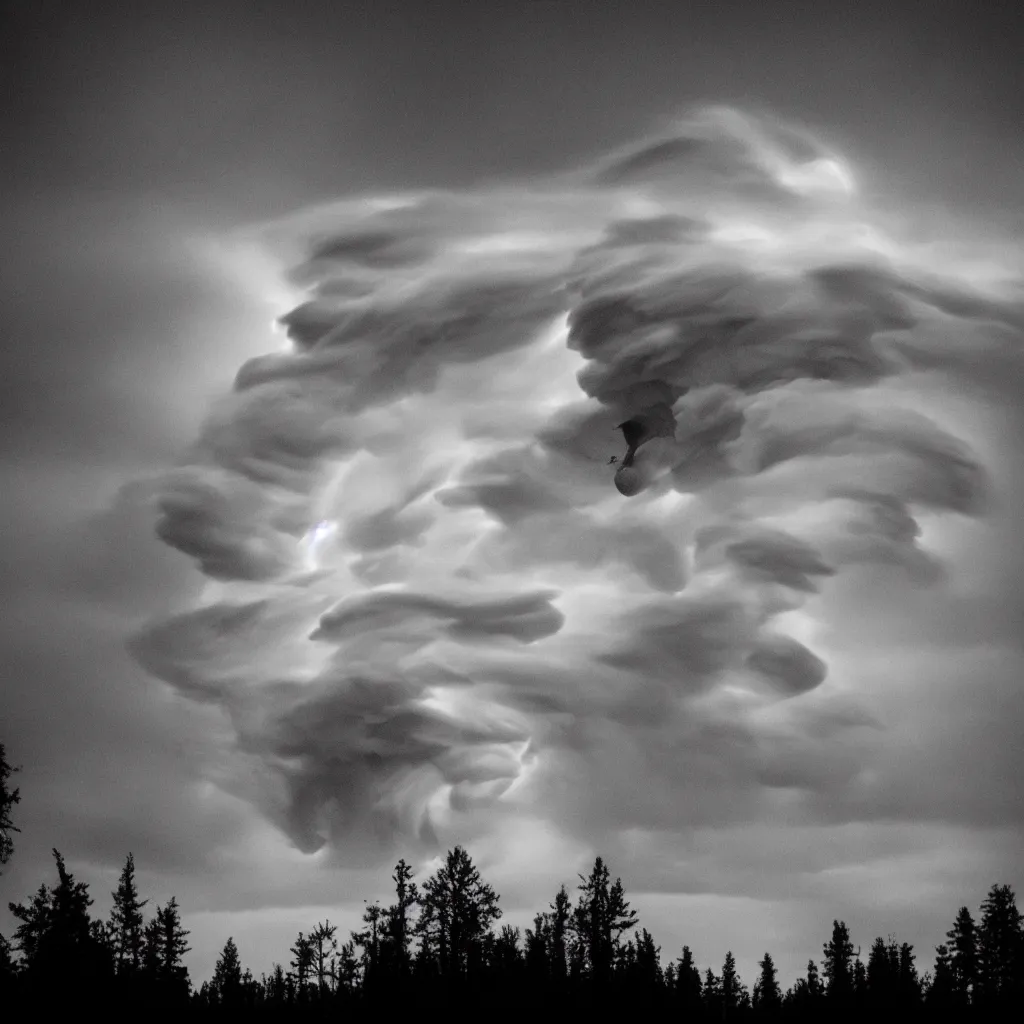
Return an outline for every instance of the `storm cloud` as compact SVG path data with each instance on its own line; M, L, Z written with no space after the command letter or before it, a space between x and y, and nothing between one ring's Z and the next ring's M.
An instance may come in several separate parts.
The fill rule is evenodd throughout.
M870 815L873 745L886 726L870 712L870 696L831 682L829 650L815 648L815 623L829 623L830 605L880 565L901 573L916 601L943 584L943 554L925 541L930 524L979 518L991 507L991 472L946 409L945 396L961 387L968 354L1006 359L1024 324L1021 287L1010 276L979 273L971 251L942 258L891 234L857 189L855 170L806 131L726 107L710 107L588 166L522 183L352 198L250 229L303 301L280 316L283 350L247 361L176 470L156 485L157 533L211 580L199 605L150 624L133 644L144 665L186 696L224 708L239 756L222 784L255 805L303 851L437 841L438 832L527 812L592 840L633 828L670 830L760 819L781 789L795 794L794 814ZM626 499L611 486L622 421L670 407L674 426L636 451L642 492Z

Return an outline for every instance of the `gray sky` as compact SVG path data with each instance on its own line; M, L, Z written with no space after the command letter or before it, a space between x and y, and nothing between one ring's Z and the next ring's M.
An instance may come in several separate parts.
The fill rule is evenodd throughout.
M789 980L844 916L860 945L891 931L916 944L925 964L962 901L975 907L993 880L1021 885L1019 558L1014 510L1021 494L1019 298L950 313L957 288L988 293L1003 268L1020 275L1021 173L1020 17L1009 3L848 4L265 4L139 5L6 2L0 45L5 344L0 350L2 616L0 734L22 771L19 847L0 884L5 906L49 876L52 845L92 884L100 907L129 849L154 900L177 894L193 932L193 976L204 978L228 933L257 972L325 913L345 926L400 853L430 858L429 821L441 844L467 840L516 921L525 920L598 851L612 861L668 957L687 941L705 966L733 947L746 977L766 946ZM600 240L642 191L660 212L701 218L735 191L733 136L717 122L697 160L593 181L593 166L699 103L719 103L809 128L814 148L841 153L859 189L847 206L817 205L755 176L743 208L803 225L870 223L890 239L906 277L840 282L870 304L940 270L943 287L914 294L915 328L893 342L903 370L884 373L856 352L864 387L841 400L794 383L795 405L770 407L747 377L675 408L712 475L669 474L682 491L704 493L699 509L651 496L619 499L602 464L621 444L589 406L574 376L587 356L597 369L591 393L618 409L621 379L593 335L568 350L544 282L562 281L559 261ZM294 372L270 323L306 297L279 270L332 241L335 255L306 268L306 284L331 282L354 235L373 230L394 240L398 255L362 248L363 287L406 277L414 290L402 324L446 323L449 309L423 281L469 304L489 280L511 281L487 330L413 363L402 353L411 336L397 329L392 355L354 352L361 393L349 396L332 365ZM424 709L421 692L358 645L403 658L442 623L449 645L416 669L490 679L486 693L462 686ZM338 523L321 544L321 581L280 582L318 519ZM815 330L820 311L799 306L803 276L821 260L821 242L797 242L782 288ZM436 204L375 213L346 196L449 189ZM412 701L421 717L384 735L360 733L360 715ZM425 596L414 606L352 604L356 590L396 581ZM735 231L719 243L744 267L791 258ZM483 609L438 570L456 551L490 594ZM361 689L320 663L329 644L371 662ZM223 530L195 529L226 466L231 475ZM218 405L244 362L271 353L247 371L274 389ZM547 237L487 251L467 270L451 255L514 231ZM619 256L607 245L579 266L599 295ZM667 267L720 249L675 241L655 255ZM540 438L562 463L558 482L523 449ZM682 463L666 440L650 446L652 474ZM221 602L257 604L251 625L210 612ZM671 379L699 390L724 378L687 366ZM662 292L645 271L629 281L653 302ZM317 645L306 628L340 596L349 602L322 620ZM446 810L431 788L439 777L459 788ZM266 483L285 467L294 502ZM778 151L805 161L790 137L772 136ZM754 280L748 303L775 302Z

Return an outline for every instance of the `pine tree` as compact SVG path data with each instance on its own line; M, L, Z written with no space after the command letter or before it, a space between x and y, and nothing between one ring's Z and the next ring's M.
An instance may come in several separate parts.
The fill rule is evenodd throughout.
M556 894L554 900L549 906L548 922L549 926L550 944L549 954L551 976L557 986L563 984L568 974L568 969L570 933L572 921L572 910L570 897L564 883Z
M890 954L890 947L882 937L878 936L874 941L870 951L866 974L867 978L867 1000L869 1008L876 1012L887 1011L895 999L896 975Z
M147 922L143 931L143 972L148 979L155 983L159 978L162 959L162 935L159 920L159 907L156 917Z
M950 975L950 996L953 1005L963 1010L972 998L977 979L977 940L975 924L967 906L962 906L959 910L952 928L946 933Z
M170 999L184 999L189 993L189 982L187 969L184 964L184 957L190 950L186 940L190 932L182 927L179 908L176 898L172 896L166 905L156 910L157 972L158 980Z
M981 918L977 931L977 985L980 1003L991 1012L1000 1011L1021 1000L1024 995L1024 928L1013 890L1009 885L994 884L981 905Z
M770 953L765 952L763 959L757 963L761 970L759 977L754 986L753 997L753 1006L760 1016L771 1019L777 1017L781 1011L782 1005L782 996L777 979L777 971Z
M635 943L635 969L634 998L652 1014L659 1008L664 981L664 977L660 957L661 951L648 930L643 928Z
M50 922L51 902L50 890L45 884L41 884L34 894L29 905L8 903L11 914L21 922L14 934L15 944L20 954L24 968L28 970L35 970Z
M316 978L317 990L320 998L323 999L328 990L334 986L333 970L331 964L338 948L336 938L337 926L330 924L329 920L324 920L309 934L308 941L311 957L311 966Z
M620 877L610 886L610 874L602 858L597 857L589 878L580 877L580 895L572 919L574 935L582 950L584 961L594 984L599 988L607 984L618 950L622 934L637 925L636 912L628 907Z
M347 995L351 996L357 992L360 982L360 969L359 960L356 956L354 942L348 941L340 946L336 962L335 968L339 989Z
M933 975L927 988L926 1001L931 1010L945 1012L951 1010L958 1005L954 995L954 978L948 946L943 942L936 947L936 955ZM965 1008L965 1004L958 1007L961 1011Z
M274 963L270 977L266 980L264 985L268 1001L276 1005L282 1005L287 1000L287 984L284 970L280 963Z
M212 999L224 1007L239 1007L242 1002L243 976L239 953L233 937L229 937L216 963L211 986Z
M360 932L352 934L353 941L363 949L363 977L365 986L371 987L376 983L378 966L381 958L381 945L384 934L384 912L378 903L367 904L362 919L367 928Z
M860 956L860 947L858 947L853 970L853 1005L858 1019L864 1012L867 1002L867 972L866 967Z
M899 948L897 981L896 986L898 1003L904 1013L912 1013L921 1000L921 986L915 964L915 957L912 944L902 943Z
M410 918L410 912L420 899L417 885L412 881L413 871L403 858L396 865L392 879L395 884L396 902L388 908L386 918L387 941L382 952L387 973L404 979L408 977L411 967L412 958L410 948L413 924Z
M118 888L112 893L113 899L110 922L117 974L135 973L142 969L144 942L144 920L142 909L149 901L140 901L135 881L135 871L133 855L129 853L119 879Z
M497 896L492 888L484 882L468 853L459 845L447 854L444 864L424 884L421 899L421 913L417 926L424 949L436 960L442 977L453 981L464 978L478 967L482 960L484 940L494 923L501 915Z
M93 902L86 883L76 882L58 850L53 851L58 873L58 884L52 888L40 886L29 905L9 904L12 915L21 922L14 934L30 982L36 986L40 999L58 1001L103 985L112 969L102 927L96 928L87 911Z
M302 1003L310 997L311 977L314 967L314 953L310 938L300 931L298 935L294 946L290 948L293 958L290 965L296 980L296 999Z
M676 967L676 980L677 1004L686 1018L695 1018L699 1012L702 1004L703 996L700 971L695 964L693 955L689 946L684 945Z
M551 981L550 934L549 914L539 913L534 916L533 927L525 929L525 966L531 987L539 991L544 989Z
M521 933L519 928L506 924L502 928L494 940L490 957L491 967L505 992L514 992L519 981L523 965L523 955L520 947Z
M721 1020L723 1013L723 996L721 980L709 967L705 972L702 994L704 1013L709 1020Z
M809 960L807 966L806 982L807 988L807 994L810 1001L811 1005L817 1007L824 996L824 989L821 983L818 967L813 960Z
M721 973L721 993L723 1013L726 1019L734 1019L742 1004L745 988L737 973L734 955L730 950L726 954Z
M6 759L6 753L4 745L0 742L0 865L6 864L12 855L14 847L13 834L21 831L12 823L11 814L12 807L20 802L20 791L9 787L8 782L10 776L19 770L11 766Z
M829 942L823 945L823 972L826 979L826 993L830 1001L833 1013L844 1012L850 1008L853 988L853 977L852 962L854 951L846 923L834 919L832 936Z

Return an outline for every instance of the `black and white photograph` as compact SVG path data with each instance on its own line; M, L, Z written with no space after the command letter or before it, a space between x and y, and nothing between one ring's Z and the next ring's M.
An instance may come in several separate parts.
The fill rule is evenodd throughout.
M1008 1022L1024 1012L1024 230L1024 4L1008 0L0 0L0 1018L7 1020L617 1020L704 1022Z

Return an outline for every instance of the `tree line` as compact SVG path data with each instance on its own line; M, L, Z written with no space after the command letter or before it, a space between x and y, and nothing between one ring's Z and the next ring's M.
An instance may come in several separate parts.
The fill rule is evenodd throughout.
M360 928L343 937L328 919L297 935L287 958L257 979L242 963L234 937L228 937L210 979L194 986L184 965L188 937L175 898L147 913L136 883L134 858L128 854L106 920L91 916L88 885L75 879L55 849L56 884L43 884L25 902L8 904L18 924L10 941L0 936L0 1005L40 1010L58 1004L95 1008L183 1010L208 1019L241 1014L262 1019L370 1019L382 1013L477 1011L499 1016L633 1013L691 1022L858 1020L866 1016L902 1021L1019 1019L1024 1003L1024 927L1011 886L993 884L975 917L961 906L943 943L937 947L934 971L920 976L912 944L878 936L864 958L843 921L835 920L818 962L810 958L804 975L783 991L771 953L765 952L751 988L740 977L731 951L717 970L699 967L689 945L667 963L649 930L642 927L621 883L600 856L570 891L564 884L526 930L501 923L500 899L463 847L455 846L434 873L420 883L404 858L392 872L393 902L367 904ZM19 796L6 785L11 773L0 749L0 863L13 851L11 811Z

